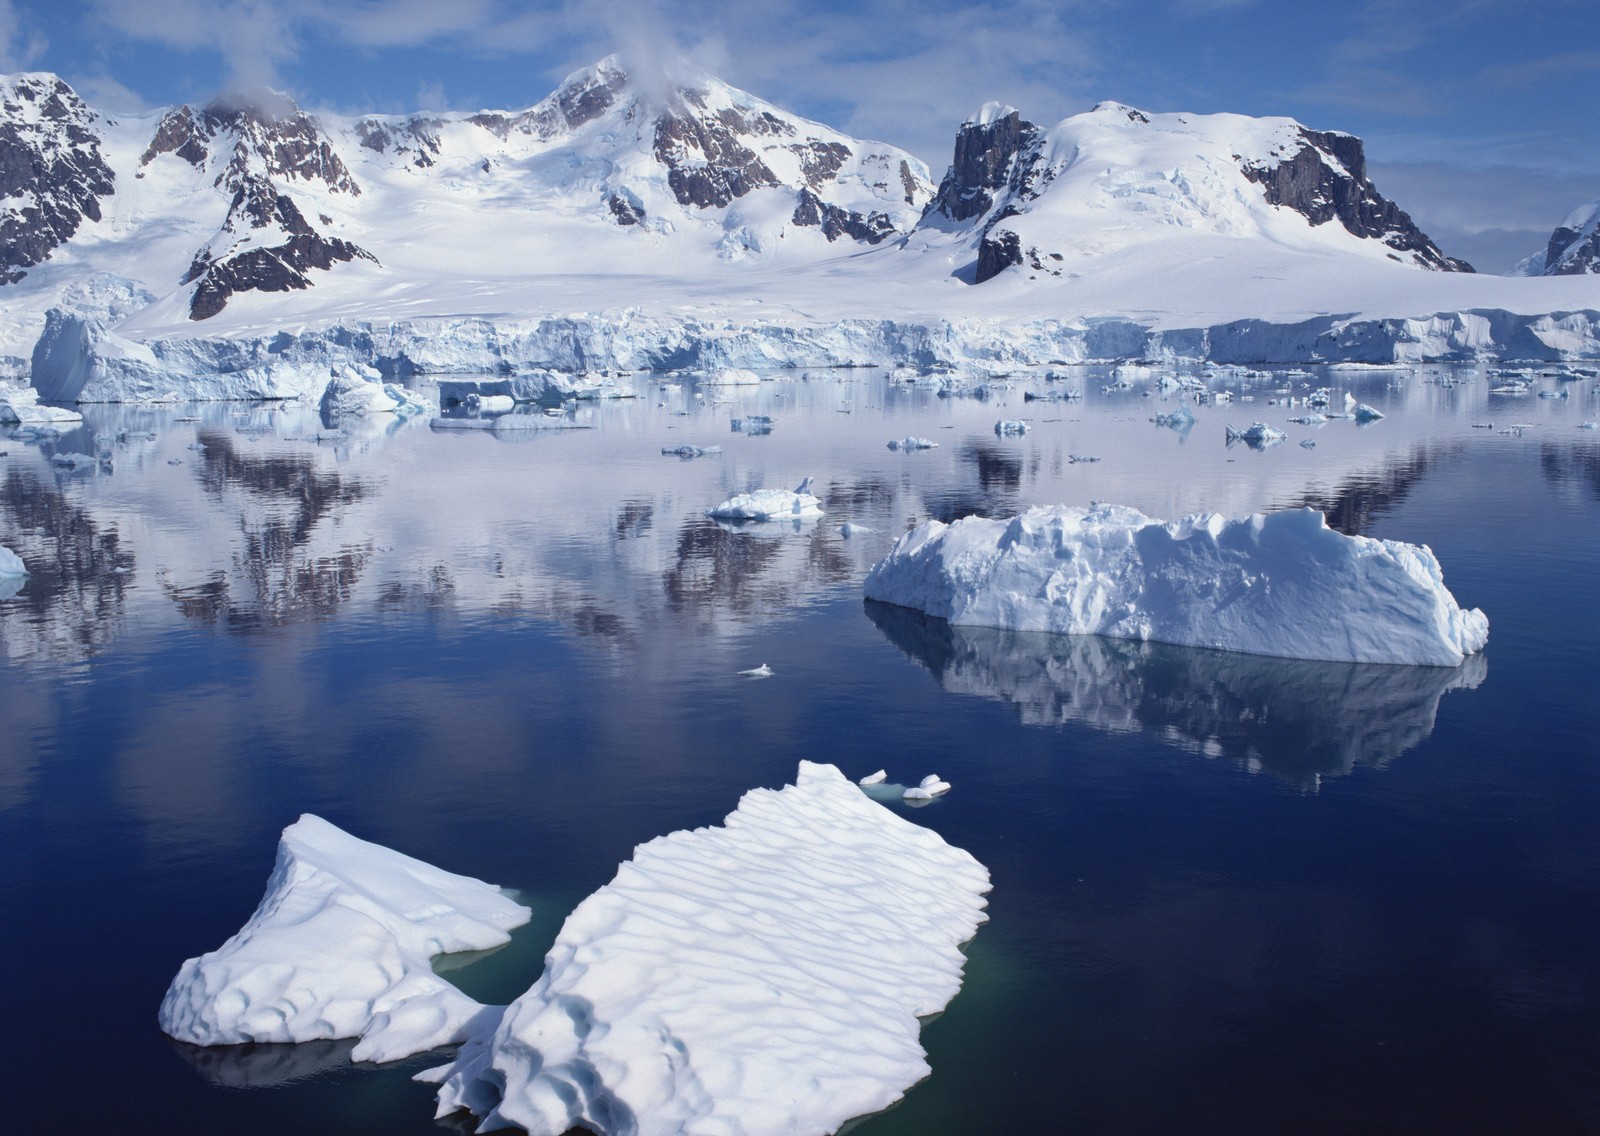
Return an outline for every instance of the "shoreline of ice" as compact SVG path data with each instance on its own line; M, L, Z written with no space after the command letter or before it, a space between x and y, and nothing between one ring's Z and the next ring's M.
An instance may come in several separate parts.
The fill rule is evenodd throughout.
M1127 507L1098 504L1090 508L1038 506L1010 519L965 518L948 524L929 520L901 537L864 581L866 598L922 611L955 624L1141 640L1289 658L1454 667L1486 645L1489 620L1480 610L1463 610L1445 587L1439 562L1425 546L1339 534L1314 509L1291 510L1231 519L1203 513L1164 523Z

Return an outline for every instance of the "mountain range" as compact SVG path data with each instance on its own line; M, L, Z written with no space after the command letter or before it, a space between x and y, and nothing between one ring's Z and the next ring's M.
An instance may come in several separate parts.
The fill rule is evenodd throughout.
M857 140L706 76L666 87L637 81L612 56L569 76L552 94L525 110L383 116L312 115L274 91L118 118L92 110L58 76L36 73L0 78L0 352L30 355L52 310L93 313L97 334L112 328L132 342L267 334L277 328L425 318L582 318L623 311L808 320L864 315L916 321L1129 318L1150 326L1254 317L1279 323L1384 305L1388 315L1414 317L1470 306L1542 313L1593 306L1423 279L1468 274L1370 181L1360 139L1281 118L1149 113L1113 102L1042 128L1012 108L990 103L956 130L951 165L937 184L922 161L890 145ZM1570 238L1549 272L1591 272L1600 266L1594 208L1569 220Z

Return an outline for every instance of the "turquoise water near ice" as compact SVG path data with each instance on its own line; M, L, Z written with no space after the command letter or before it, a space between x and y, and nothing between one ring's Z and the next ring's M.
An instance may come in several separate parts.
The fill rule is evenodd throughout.
M408 425L334 439L309 412L261 407L86 408L86 427L45 446L0 440L0 539L35 573L0 605L0 955L7 982L0 1050L13 1115L40 1126L244 1133L436 1132L429 1089L408 1080L429 1058L381 1069L349 1066L344 1045L195 1051L161 1037L154 1011L178 964L236 931L260 897L280 829L306 810L412 855L520 890L537 914L511 947L449 973L477 997L509 999L530 984L562 917L645 839L721 819L749 787L784 784L802 758L908 781L938 771L955 790L910 816L971 851L993 872L990 921L972 942L963 993L923 1031L934 1074L852 1133L1103 1132L1579 1132L1600 1130L1600 602L1600 440L1594 382L1537 381L1564 399L1493 396L1485 373L1336 372L1238 382L1240 402L1199 408L1186 434L1151 423L1176 397L1105 389L1110 376L1091 368L1020 380L983 401L898 389L873 372L817 372L723 393L640 378L636 400L579 407L571 429L510 441ZM1489 650L1457 671L1306 664L1180 649L956 629L860 600L864 572L912 520L1100 499L1163 516L1318 504L1338 528L1431 545L1457 598L1491 617ZM726 531L700 514L726 495L815 476L829 515L798 530ZM1370 426L1296 427L1280 389L1347 388L1388 415ZM1224 445L1224 426L1261 419L1290 433L1267 451ZM913 433L940 442L938 450L896 455L883 443ZM771 413L771 436L732 433L728 419ZM687 463L659 453L684 441L723 450ZM995 420L1031 418L1023 439L996 438ZM57 451L109 457L68 470L50 461ZM1072 403L1023 400L1066 387L1084 392ZM764 661L776 677L751 683L735 673ZM844 539L844 519L876 530Z

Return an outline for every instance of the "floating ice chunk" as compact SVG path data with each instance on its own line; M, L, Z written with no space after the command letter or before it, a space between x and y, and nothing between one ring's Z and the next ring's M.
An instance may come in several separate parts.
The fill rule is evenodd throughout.
M717 446L707 447L700 447L686 444L673 448L662 447L662 455L676 456L684 460L691 460L695 458L722 453L721 447Z
M4 546L0 546L0 578L27 576L27 570L22 560L15 552Z
M1180 432L1186 431L1194 425L1196 421L1194 414L1187 406L1180 405L1177 409L1169 413L1158 413L1153 420L1156 425L1176 430Z
M747 369L739 368L728 368L717 371L703 380L709 385L751 385L758 384L762 381L759 375Z
M1593 421L1587 421L1580 424L1578 428L1585 430L1595 430L1597 427L1597 423Z
M1351 412L1355 420L1359 423L1374 421L1384 418L1385 415L1368 404L1360 403Z
M771 677L774 673L771 667L764 663L756 667L738 672L742 676L754 678L762 678Z
M1290 419L1289 421L1296 424L1310 426L1318 426L1326 424L1328 418L1324 415L1320 413L1313 413Z
M1007 521L970 517L948 524L929 520L902 537L864 582L867 598L911 607L958 624L1145 640L1292 658L1454 666L1486 644L1489 622L1481 611L1461 609L1443 584L1439 563L1425 546L1339 534L1314 509L1291 510L1232 519L1206 513L1161 523L1127 507L1098 505L1088 508L1039 506Z
M351 1059L388 1061L466 1039L472 1026L496 1017L499 1009L484 1007L435 975L428 960L441 953L487 949L508 942L508 930L527 922L530 912L487 883L447 872L383 847L360 840L309 813L284 830L265 896L244 927L216 951L184 962L161 1004L158 1024L170 1037L199 1046L360 1038Z
M999 436L1020 436L1026 434L1030 426L1025 422L1018 420L1001 420L994 425L994 432Z
M937 448L938 444L928 439L914 436L908 436L901 439L890 440L886 446L891 450L909 452Z
M741 418L734 418L730 420L731 432L742 433L749 435L761 435L770 434L774 428L775 422L770 416L762 415L752 415Z
M322 394L320 408L325 415L335 418L393 413L403 416L416 415L432 409L428 404L401 387L381 382L381 375L372 368L359 368L344 367L329 381Z
M807 477L794 491L764 489L735 496L706 511L713 518L731 520L752 520L763 521L800 519L820 516L823 512L819 499L810 493L812 478Z
M81 424L83 419L79 412L67 408L39 405L37 390L31 387L0 386L0 424L16 425L23 433L52 433Z
M440 1083L438 1115L465 1108L481 1116L481 1131L516 1125L533 1134L560 1134L579 1125L603 1136L703 1133L823 1134L892 1103L928 1072L916 1018L941 1009L958 991L964 959L959 947L981 923L989 873L969 855L871 800L834 767L803 762L793 787L748 792L723 826L674 833L640 846L611 882L583 902L568 918L549 953L541 980L507 1009L498 1026L468 1044L453 1063L420 1076Z
M858 784L865 786L881 784L887 780L887 775L886 770L880 770L859 779Z
M1226 438L1228 442L1242 441L1255 448L1262 448L1279 443L1287 437L1284 433L1264 423L1256 422L1244 430L1240 430L1230 425L1226 426Z
M846 522L839 527L839 531L842 536L849 538L857 535L877 531L867 526L852 522Z
M1315 448L1317 444L1314 439L1307 438L1302 440L1299 444L1301 448Z
M946 793L951 789L951 785L935 774L924 777L918 786L908 788L903 792L903 797L908 800L928 800Z

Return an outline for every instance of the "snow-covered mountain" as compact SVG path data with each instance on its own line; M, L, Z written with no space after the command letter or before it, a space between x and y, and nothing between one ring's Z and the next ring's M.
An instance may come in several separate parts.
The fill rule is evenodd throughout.
M1531 276L1568 276L1600 273L1600 199L1581 206L1568 215L1554 230L1545 249L1535 253L1517 265L1512 274Z
M840 247L870 247L911 228L933 189L925 165L897 148L853 139L707 77L658 93L633 83L614 57L573 74L550 96L527 110L399 117L312 116L275 92L119 119L94 113L55 75L30 74L1 79L0 168L7 209L0 217L0 280L42 284L12 292L52 292L89 270L129 277L197 321L215 316L236 293L304 290L341 265L367 266L370 290L382 290L387 265L401 274L472 271L490 278L539 264L613 273L641 272L697 260L794 261L836 255ZM29 272L48 259L62 272Z
M1032 278L1058 277L1078 271L1088 261L1138 245L1191 233L1255 239L1312 252L1341 251L1442 271L1473 271L1468 264L1445 256L1399 207L1382 196L1367 176L1362 141L1352 135L1311 130L1290 119L1220 114L1150 114L1112 101L1046 129L1025 120L1015 108L989 103L959 129L953 161L918 230L927 239L952 236L976 253L971 276L979 284L1016 265Z

